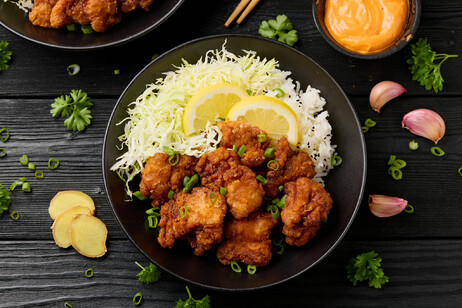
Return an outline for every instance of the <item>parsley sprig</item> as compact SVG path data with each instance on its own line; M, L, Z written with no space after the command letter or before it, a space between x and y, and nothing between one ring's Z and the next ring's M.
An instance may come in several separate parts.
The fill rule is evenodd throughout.
M441 64L449 58L458 57L458 55L450 55L442 53L438 54L434 51L433 51L428 43L426 38L420 38L415 44L411 44L411 48L412 56L406 61L410 65L409 69L413 75L412 79L417 81L427 90L432 89L437 93L443 89L443 78L441 74Z
M83 131L90 123L92 118L90 109L93 105L90 98L86 93L81 90L72 90L70 94L71 95L67 95L55 98L54 104L51 104L51 108L50 112L53 117L63 117L70 116L64 121L64 125L70 130L77 131Z
M274 39L292 46L298 41L297 31L293 29L293 25L292 24L286 15L278 15L274 21L274 19L262 22L259 28L258 33L264 37Z
M158 269L154 264L150 263L150 265L146 267L141 266L138 262L134 262L142 269L142 271L136 275L139 277L138 280L147 284L149 284L155 282L161 277L161 273Z
M186 288L189 297L188 299L184 301L180 299L176 302L176 306L173 308L210 308L210 298L208 295L203 298L199 300L197 300L193 298L189 289L187 285Z
M8 69L9 65L8 64L11 59L11 58L12 53L8 48L9 43L7 41L3 40L1 41L0 42L0 71Z
M369 287L380 288L382 287L382 285L389 281L389 277L385 276L382 268L381 267L381 263L382 259L373 251L369 251L371 252L363 253L349 260L346 266L347 272L347 278L356 286L357 282L367 280L369 281Z
M2 184L0 182L0 214L1 214L5 211L7 211L9 206L11 202L11 199L9 190L7 188L3 188Z

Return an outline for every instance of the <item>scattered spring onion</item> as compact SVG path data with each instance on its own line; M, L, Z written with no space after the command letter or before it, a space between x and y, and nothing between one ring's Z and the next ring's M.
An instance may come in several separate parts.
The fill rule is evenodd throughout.
M254 265L247 265L247 272L252 275L256 273L257 269L258 268Z
M220 193L221 194L225 196L227 195L227 189L224 187L220 187L219 191Z
M284 185L280 185L278 188L278 191L281 192L284 190Z
M286 93L281 89L279 88L275 88L277 89L272 90L278 92L276 95L276 98L280 98L285 96Z
M30 192L31 190L31 186L29 182L24 182L22 185L22 191L26 192Z
M10 214L12 215L10 215L13 220L19 220L20 216L18 212L16 211L15 211Z
M60 163L60 161L59 160L54 158L50 158L48 162L48 168L52 170L57 169Z
M166 155L170 156L174 156L176 153L172 148L165 146L163 146L163 151Z
M90 268L86 270L85 273L85 277L89 278L93 277L94 272L92 268Z
M246 146L244 145L243 145L239 148L238 153L239 157L242 157L246 150Z
M114 75L119 75L120 74L120 70L119 69L115 69L114 71Z
M77 30L76 24L68 24L67 26L67 30L70 31L76 31L76 28Z
M157 216L151 215L152 216L148 216L148 224L149 228L153 228L153 229L157 228L158 224L158 220Z
M24 154L19 160L22 165L27 165L29 160L27 155Z
M154 208L152 208L148 209L145 213L150 216L154 215L155 216L160 216L160 213L158 211L161 209L158 207Z
M178 153L177 153L174 155L169 157L168 161L171 166L176 166L174 165L178 164L180 158Z
M4 148L0 148L0 157L6 156L6 150L5 152Z
M2 142L4 142L8 141L8 140L10 136L9 129L4 127L0 129L0 140L1 138ZM6 132L6 136L4 138L3 136L3 132Z
M138 292L138 294L137 292L133 298L133 304L137 306L140 305L143 297L141 292Z
M458 169L459 176L460 174L462 177L462 167Z
M271 208L270 206L270 211L273 219L275 220L279 218L279 208L276 206L272 206Z
M365 120L365 126L369 128L371 128L375 126L376 124L377 123L373 120L369 118Z
M170 190L168 194L168 199L172 200L174 195L174 191L172 190Z
M147 197L143 195L140 191L137 191L132 194L138 199L142 201L146 199L147 199Z
M275 253L279 255L282 255L285 249L286 248L282 245L278 246L276 246L275 249Z
M445 153L441 148L437 147L432 147L431 149L431 153L435 156L439 157L445 155Z
M268 158L273 158L275 154L275 148L267 148L265 151L264 156Z
M331 162L331 166L335 167L340 165L342 162L342 158L338 155L334 155L333 157L332 155Z
M35 173L35 177L38 179L40 179L44 178L44 173L42 171L38 171L38 169Z
M258 142L263 142L267 141L267 135L265 134L258 134L257 136Z
M72 305L67 302L65 302L64 305L65 308L72 308Z
M31 170L35 170L35 166L36 168L35 164L31 163L28 163L28 169Z
M183 186L186 186L189 181L190 181L191 177L187 176L185 176L183 180Z
M235 261L234 260L230 262L231 267L234 272L239 273L241 272L241 268L239 264Z
M409 214L415 213L414 212L414 207L411 205L409 204L408 203L404 209L405 212Z
M215 193L211 193L210 195L209 193L209 199L212 205L216 203L218 197L217 196Z
M280 234L278 234L278 235L274 237L273 241L273 245L278 246L282 245L284 240L283 236Z
M258 181L264 185L267 184L267 179L261 175L257 175L256 177L257 181Z
M399 169L405 168L404 167L408 164L403 160L399 159L395 159L392 165Z
M397 180L401 180L402 178L402 171L396 167L395 166L391 166L389 169L389 172L394 179Z
M185 204L184 206L182 206L179 210L181 217L182 218L186 218L188 212L188 208Z
M362 128L363 133L367 133L369 129L368 127L364 126L360 127Z
M156 54L153 54L152 58L151 56L151 61L152 61L159 57L159 54L155 53Z
M82 25L81 27L81 31L85 34L89 34L93 32L93 30L90 25Z
M247 88L246 93L250 96L252 93L252 91L248 89Z
M187 192L191 190L199 181L199 176L198 174L194 174L189 181L185 186L183 189L183 192Z
M72 64L67 67L68 74L71 76L73 76L79 73L80 71L80 65L76 64Z
M412 150L417 150L419 148L419 144L413 140L409 142L409 148Z
M387 164L389 165L393 165L393 164L396 159L396 155L390 155L390 156L389 160Z
M267 167L272 170L275 171L277 171L279 169L279 165L277 161L273 160L271 160L267 163ZM273 164L277 164L276 165L275 167L270 166Z
M237 151L238 150L236 145L233 145L232 149L234 150L232 151Z

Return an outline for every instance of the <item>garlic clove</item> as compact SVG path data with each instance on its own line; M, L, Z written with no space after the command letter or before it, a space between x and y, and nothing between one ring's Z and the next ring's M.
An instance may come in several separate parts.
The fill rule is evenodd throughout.
M371 213L378 217L388 217L396 215L402 212L405 208L408 203L406 200L396 197L392 197L381 195L369 195L368 203L369 205L369 209Z
M371 107L375 111L379 113L381 108L385 104L392 99L397 97L406 92L406 89L401 85L395 82L391 81L382 81L375 85L371 91L369 99Z
M407 129L414 134L424 137L433 141L434 141L436 145L438 141L444 136L445 132L445 123L441 116L437 113L431 110L427 109L417 109L406 114L403 118L402 123L402 127Z

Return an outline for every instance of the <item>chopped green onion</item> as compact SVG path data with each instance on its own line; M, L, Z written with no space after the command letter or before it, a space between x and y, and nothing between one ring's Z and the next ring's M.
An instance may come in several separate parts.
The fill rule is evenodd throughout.
M68 74L71 76L73 76L79 73L80 71L80 66L77 64L72 64L67 67Z
M90 268L86 270L85 273L85 277L89 278L93 277L94 272L92 268Z
M191 178L189 176L185 176L183 180L183 186L186 186L188 182L189 182Z
M67 27L68 31L76 31L76 24L68 24Z
M11 213L10 217L14 220L19 220L20 216L18 212L16 211L15 211Z
M258 268L254 265L247 265L247 272L252 275L256 273L257 269Z
M135 191L133 194L136 198L142 201L147 199L147 197L143 195L140 191Z
M244 145L243 145L239 148L238 153L239 157L242 157L246 150L246 146Z
M233 145L232 149L234 150L232 151L237 151L238 150L236 145Z
M19 160L22 165L27 165L29 160L27 155L24 154Z
M320 222L325 223L328 221L328 216L325 217L327 218L325 218Z
M219 189L220 194L224 195L225 197L227 194L227 189L224 187L220 187L220 191Z
M72 308L72 305L67 302L65 302L64 305L65 308Z
M27 182L27 181L26 177L22 177L17 180L21 183L18 184L22 184L26 182Z
M278 188L278 191L281 192L284 190L284 185L280 185Z
M407 204L404 210L406 213L411 214L414 212L414 207L412 205L408 204Z
M280 245L276 246L276 248L275 253L279 255L282 255L285 249L284 245Z
M31 187L30 183L26 182L22 184L22 191L25 192L31 192Z
M189 181L185 186L183 189L183 192L187 192L191 190L199 181L199 176L198 174L194 174Z
M281 200L276 202L275 205L279 208L281 209L284 208L285 204L285 200L287 196L287 194L285 194L281 199Z
M85 34L89 34L93 32L93 30L90 25L82 25L81 27L81 31Z
M248 89L247 88L246 93L250 96L252 93L252 91Z
M458 169L459 176L460 174L462 177L462 167Z
M38 179L40 179L44 178L44 173L42 171L38 171L38 169L35 173L35 177Z
M226 119L221 117L218 117L218 121L226 121Z
M114 75L119 75L120 74L120 70L119 69L115 69L114 71Z
M168 160L168 161L171 166L176 166L174 165L178 164L180 158L178 153L177 152L174 156L170 156ZM174 161L172 160L175 159Z
M331 162L331 166L335 167L340 165L342 162L342 158L338 155L334 155L333 157L332 155Z
M264 185L267 183L267 179L265 178L261 175L257 175L256 177L257 181L258 181Z
M158 220L157 216L151 215L152 216L148 216L148 224L149 228L157 228L158 224Z
M280 98L284 96L285 96L286 93L281 89L279 88L277 88L272 91L275 91L280 92L276 94L276 98Z
M367 133L369 129L367 126L363 126L361 127L363 132L363 133Z
M234 260L230 262L231 267L234 272L239 273L241 272L241 268L239 264L235 261Z
M0 157L6 156L6 150L5 152L4 148L0 148Z
M279 169L279 165L277 161L273 160L271 160L267 163L267 167L272 170L275 171L277 171ZM271 164L272 164L275 163L276 165L276 167L272 167Z
M402 171L394 166L391 166L389 169L389 171L392 177L396 180L401 180L402 178Z
M151 62L152 61L159 57L159 54L155 53L151 58Z
M172 190L170 190L168 194L168 199L172 200L174 196L174 191Z
M390 156L389 160L387 164L389 165L393 165L393 164L396 159L396 155L390 155Z
M155 216L160 216L160 213L158 211L161 209L158 207L154 208L151 208L147 210L146 211L145 213L150 216L154 215Z
M275 154L275 148L267 148L264 153L264 156L268 158L273 158Z
M143 297L141 292L138 292L138 294L137 292L133 298L133 304L137 306L140 305Z
M28 163L28 169L31 170L35 170L35 166L36 168L35 164L31 163Z
M172 148L165 146L163 146L163 151L166 155L170 156L174 156L176 153Z
M1 128L0 131L0 138L2 141L3 142L9 141L8 140L10 136L9 129L7 128ZM2 137L4 136L2 135L5 130L6 132L6 137Z
M283 236L280 234L278 234L278 235L274 237L273 241L273 245L278 246L282 245L284 240Z
M259 143L267 141L267 135L265 134L258 134L257 136L258 142L261 142Z
M273 219L275 219L275 220L279 218L279 208L275 206L272 206L270 209L271 214Z
M375 126L376 124L377 123L373 120L369 118L365 120L365 126L369 128L371 128Z
M395 159L392 165L399 169L405 168L404 167L408 164L403 160L399 159Z
M409 148L412 150L417 150L419 148L419 144L413 140L409 142Z
M431 153L435 156L439 157L445 155L445 153L441 148L437 147L432 147L431 149Z
M181 217L182 218L186 218L188 212L188 208L185 204L184 206L182 206L179 210Z
M216 202L218 197L217 196L215 193L211 193L210 195L209 193L209 199L211 202L211 204L215 204Z
M48 162L48 168L52 170L57 169L60 163L60 161L58 159L50 158Z

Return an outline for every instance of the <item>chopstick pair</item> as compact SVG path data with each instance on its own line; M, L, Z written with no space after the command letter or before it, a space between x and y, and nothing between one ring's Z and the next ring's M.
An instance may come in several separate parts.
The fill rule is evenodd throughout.
M245 8L244 12L242 14L235 23L240 24L252 10L258 3L261 0L241 0L241 1L235 9L228 19L225 24L227 28L241 12L244 8Z

